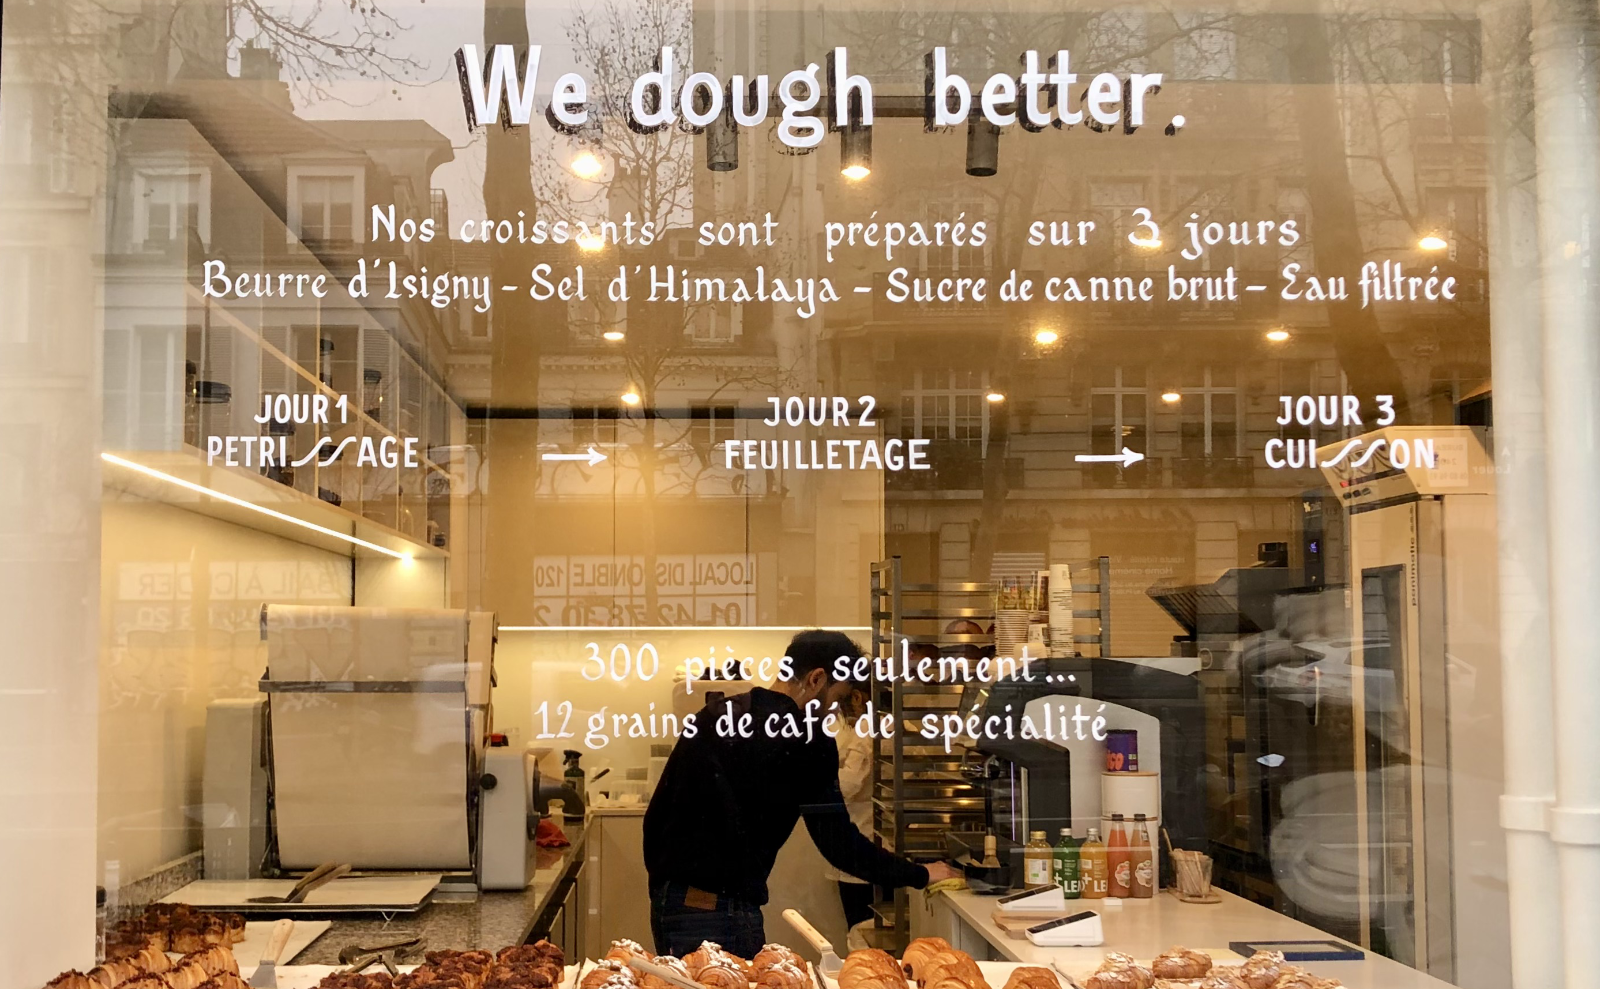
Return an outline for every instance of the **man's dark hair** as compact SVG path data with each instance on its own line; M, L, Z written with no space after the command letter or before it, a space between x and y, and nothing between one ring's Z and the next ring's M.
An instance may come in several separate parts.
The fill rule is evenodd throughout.
M791 660L792 680L802 680L811 670L821 669L828 670L840 656L849 656L852 661L863 654L860 646L841 632L819 629L812 629L801 632L794 637L787 648L786 654Z

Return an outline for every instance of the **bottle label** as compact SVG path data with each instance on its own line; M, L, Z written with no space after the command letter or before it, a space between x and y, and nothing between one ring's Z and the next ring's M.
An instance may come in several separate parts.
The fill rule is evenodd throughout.
M1131 872L1130 863L1125 860L1117 863L1113 880L1116 886L1120 888L1128 888L1130 884Z
M1148 860L1140 861L1134 871L1134 880L1138 888L1143 891L1144 895L1148 895L1152 891L1153 877L1153 871L1152 862Z
M1027 859L1026 868L1026 882L1030 885L1048 885L1051 881L1049 861L1038 858Z

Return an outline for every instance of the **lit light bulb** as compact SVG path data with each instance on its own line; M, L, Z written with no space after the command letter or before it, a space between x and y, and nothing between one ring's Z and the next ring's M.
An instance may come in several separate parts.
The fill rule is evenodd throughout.
M997 404L1005 401L1005 396L1003 393L995 392L989 392L985 397L988 402Z
M852 164L841 169L841 175L852 181L859 181L867 177L871 174L871 169L865 165L857 164Z
M569 167L574 174L583 179L594 179L602 173L604 166L598 157L591 152L585 151L577 155L571 162Z
M1284 342L1290 339L1290 334L1284 329L1278 328L1267 332L1264 337L1269 341L1275 343L1279 343Z
M619 342L625 339L625 332L618 330L609 330L602 334L603 339L609 342Z
M623 403L631 406L635 406L639 404L641 400L640 396L635 390L629 390L620 396Z
M605 243L603 235L589 231L576 237L575 242L580 249L587 252L597 251L603 248Z
M1160 397L1163 402L1170 404L1179 402L1181 398L1181 394L1173 390L1169 390L1162 393Z
M1419 239L1418 244L1419 248L1426 251L1437 251L1445 249L1449 246L1447 241L1435 234L1428 234Z
M1049 329L1040 329L1035 333L1034 338L1039 345L1048 346L1055 343L1059 340L1059 336L1056 331Z

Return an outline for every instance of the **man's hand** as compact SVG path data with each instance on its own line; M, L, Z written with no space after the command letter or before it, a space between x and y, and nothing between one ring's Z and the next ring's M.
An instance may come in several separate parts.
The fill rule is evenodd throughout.
M943 880L964 878L964 872L942 861L935 861L924 864L929 876L928 881L930 885Z

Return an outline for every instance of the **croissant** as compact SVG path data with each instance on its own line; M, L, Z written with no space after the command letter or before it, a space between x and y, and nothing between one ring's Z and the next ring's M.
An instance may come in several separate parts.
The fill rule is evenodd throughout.
M1282 974L1277 981L1273 984L1272 989L1341 989L1340 984L1337 980L1325 979L1313 975L1305 971L1296 971Z
M742 965L732 958L725 957L710 962L699 969L693 978L709 989L749 989L749 979Z
M798 954L786 946L774 943L769 943L764 945L760 951L753 960L753 966L758 972L780 962L784 962L796 967L802 966L803 961Z
M142 974L142 970L132 963L125 961L109 961L90 970L88 977L108 989L138 976Z
M754 982L762 989L804 989L808 983L804 969L788 961L776 961L758 971Z
M1177 980L1188 979L1196 979L1204 976L1212 968L1212 960L1209 955L1203 952L1179 946L1175 946L1155 959L1150 967L1156 978Z
M212 977L225 973L233 975L240 974L237 961L231 948L222 946L214 946L209 948L183 956L178 965L198 964Z
M647 960L652 956L638 942L628 939L620 939L613 942L605 958L617 960L626 963L631 957L639 957Z
M200 989L248 989L248 984L236 974L225 972L216 975L201 985ZM387 986L388 973L382 973L385 980L384 986Z
M952 979L975 986L987 987L980 970L972 957L964 952L953 949L938 951L924 966L924 980L926 985L931 986L937 982Z
M586 973L580 981L580 989L598 989L601 985L614 978L621 979L630 984L634 982L633 970L624 963L615 959L607 958L596 962L595 967Z
M899 965L888 953L878 949L863 949L851 953L845 960L838 976L839 989L908 989L904 974Z
M1281 976L1300 971L1297 967L1287 964L1281 952L1258 951L1238 967L1238 978L1253 989L1271 989Z
M211 978L211 974L200 964L186 961L185 963L165 973L164 978L167 985L174 989L194 989Z
M1238 967L1233 965L1228 967L1215 967L1197 984L1196 989L1249 989L1248 985L1238 976Z
M46 989L99 989L99 984L84 974L76 970L70 970L59 975L46 985Z
M954 950L947 940L939 937L926 937L913 940L902 953L902 968L908 978L916 980L920 985L924 978L924 967L938 952Z
M1055 974L1048 969L1036 966L1024 966L1013 971L1005 984L1004 989L1061 989L1061 985Z
M168 985L163 976L151 974L142 974L120 984L129 989L168 989Z
M685 962L675 957L664 955L651 959L655 965L667 968L686 978L690 978L690 972ZM650 974L645 974L641 982L642 989L668 989L672 984L660 977Z

